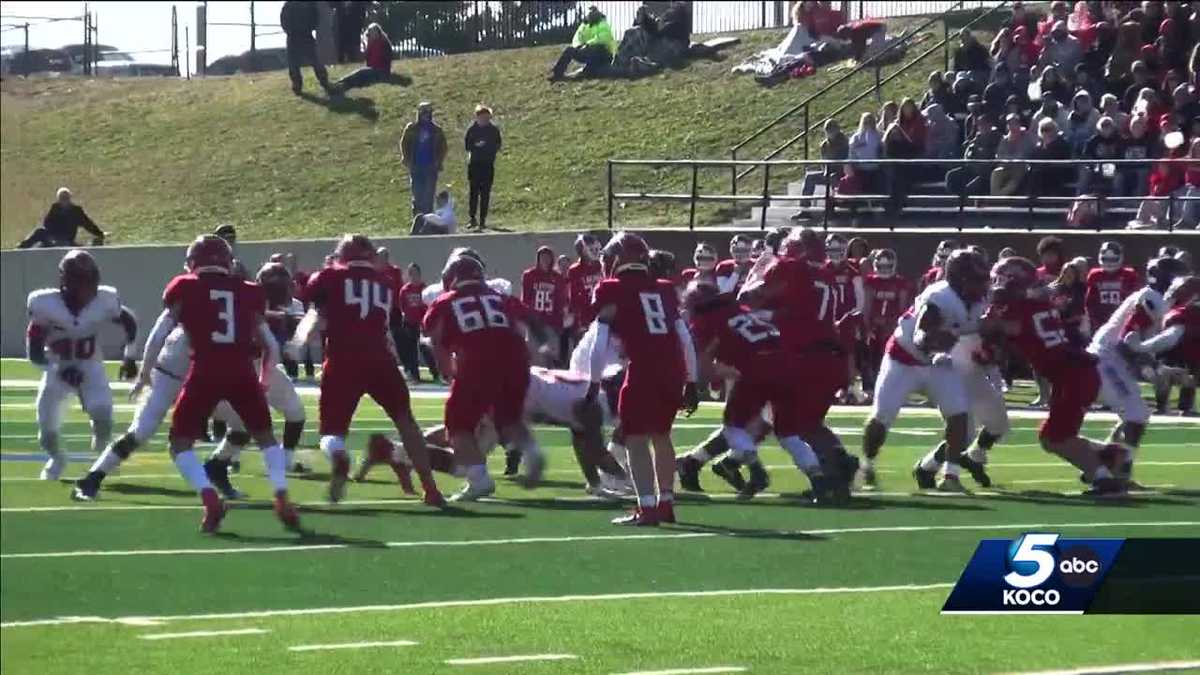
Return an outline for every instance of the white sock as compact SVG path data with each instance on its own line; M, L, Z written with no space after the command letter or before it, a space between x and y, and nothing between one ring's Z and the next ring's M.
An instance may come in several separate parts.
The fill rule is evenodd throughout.
M930 451L920 460L920 468L925 471L931 471L935 472L939 469L940 464L936 458L936 449Z
M622 467L628 472L629 465L627 448L623 445L611 440L608 446L608 450Z
M643 495L638 498L639 506L643 508L650 508L656 506L657 502L657 497L654 495Z
M97 459L90 468L92 472L98 471L106 474L110 473L121 464L122 458L113 451L111 447L105 449L103 453Z
M863 456L861 464L864 469L870 470L874 470L875 466L875 458Z
M228 462L238 461L243 447L229 442L226 437L221 440L211 456Z
M174 458L174 462L180 473L190 486L198 492L212 487L201 464L193 451L189 449L179 453Z
M944 463L944 477L958 477L960 469L958 463L948 461Z
M779 439L781 446L791 455L796 466L807 475L820 474L821 470L819 460L810 445L798 436L790 436Z
M344 436L322 436L320 440L320 448L329 460L332 461L335 455L340 454L346 456L347 460L352 462L352 458L346 449Z
M1094 483L1097 480L1105 479L1109 479L1113 478L1113 475L1109 469L1105 466L1101 465L1094 473L1092 479Z
M970 459L980 464L986 464L988 459L987 451L977 445L973 445L966 453Z
M488 482L490 479L487 469L486 464L471 465L466 467L466 478L471 485L477 485Z
M281 445L276 444L270 447L264 448L262 452L267 475L276 492L287 490L286 467L287 467L285 453Z
M111 417L103 418L92 420L91 424L92 434L92 452L98 454L102 452L108 445L111 438L113 425Z

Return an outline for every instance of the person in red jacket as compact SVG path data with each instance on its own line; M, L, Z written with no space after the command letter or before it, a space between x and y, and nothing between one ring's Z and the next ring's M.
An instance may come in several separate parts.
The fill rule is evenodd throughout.
M546 357L552 362L556 361L559 349L559 336L563 328L568 294L567 287L567 280L554 269L555 259L554 251L549 246L542 246L537 250L535 267L524 270L521 281L523 303L542 320L546 327L546 335L545 346L550 348ZM549 367L554 363L535 363L534 365Z
M407 281L399 289L397 295L397 306L393 313L400 318L400 336L396 341L396 347L402 363L412 381L420 383L419 356L424 353L426 363L430 369L432 381L436 382L440 379L439 370L429 348L423 348L420 342L421 326L427 307L421 296L427 284L423 280L421 267L415 263L410 263L406 269Z
M390 80L392 76L391 69L393 47L387 35L378 23L371 23L362 35L362 50L365 57L366 65L338 80L332 89L333 93L342 93L352 88L368 86L377 83Z

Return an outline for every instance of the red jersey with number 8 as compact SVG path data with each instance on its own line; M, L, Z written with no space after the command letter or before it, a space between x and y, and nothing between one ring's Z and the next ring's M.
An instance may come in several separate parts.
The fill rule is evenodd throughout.
M310 277L305 292L305 300L315 304L326 320L323 332L326 342L325 350L327 358L390 358L389 337L389 318L393 307L394 281L390 276L369 266L342 266L326 267Z
M670 282L654 279L647 274L627 273L617 278L604 279L596 288L592 308L593 316L602 306L613 305L616 309L615 319L611 322L612 331L620 337L631 366L641 369L659 369L683 371L683 362L679 340L675 326L679 317L677 291Z
M164 306L177 308L177 318L189 337L195 361L214 364L239 357L248 363L258 355L258 318L264 313L266 305L265 293L260 286L222 274L184 274L171 279L164 292L163 299Z

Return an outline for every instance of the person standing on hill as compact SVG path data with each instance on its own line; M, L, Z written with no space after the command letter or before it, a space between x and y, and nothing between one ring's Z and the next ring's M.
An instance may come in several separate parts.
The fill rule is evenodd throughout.
M72 202L72 194L68 188L60 187L56 194L56 200L50 207L44 218L41 226L37 228L18 245L19 249L31 248L39 245L43 247L76 246L77 230L81 227L93 236L93 245L103 245L107 235L91 220L80 206Z
M502 141L500 129L491 122L492 112L487 106L480 104L475 107L475 120L467 129L465 135L465 149L469 157L467 174L470 188L469 205L470 224L468 230L485 230L494 176L494 168L496 156L501 149Z
M280 17L280 25L286 36L286 51L289 76L294 94L299 95L303 88L303 81L300 69L302 65L311 65L321 87L328 93L331 89L326 70L318 57L314 33L317 29L320 21L320 9L317 3L288 0L282 6Z
M434 212L434 199L437 188L437 180L447 153L447 142L444 132L433 120L433 104L427 101L419 103L416 120L407 124L403 130L400 143L401 161L409 171L413 214L416 215Z

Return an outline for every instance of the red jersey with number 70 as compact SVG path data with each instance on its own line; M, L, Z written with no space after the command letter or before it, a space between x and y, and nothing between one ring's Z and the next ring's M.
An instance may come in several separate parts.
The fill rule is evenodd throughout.
M1049 300L1024 298L1002 303L993 303L985 318L998 318L1016 324L1019 333L1009 335L1011 342L1030 363L1038 374L1051 380L1067 366L1085 357L1079 348L1068 340L1062 320L1058 312Z
M812 267L803 259L781 256L770 265L764 274L764 284L773 290L772 299L768 300L768 309L774 310L773 322L781 331L785 346L794 349L803 349L817 342L837 340L833 322L837 307L832 274L828 271Z
M677 291L670 282L652 278L647 272L627 271L614 278L603 279L596 288L591 312L594 317L602 307L615 306L615 317L610 325L611 329L621 340L632 368L682 373L684 363L676 327L679 316Z
M502 368L508 370L516 361L528 370L528 349L518 327L530 311L515 297L499 293L481 283L469 285L443 293L430 305L423 322L423 333L438 336L439 344L455 354L457 373L475 373Z
M337 266L324 268L311 276L306 287L305 299L316 306L325 320L323 331L326 357L330 359L352 359L391 358L389 343L389 318L393 307L394 281L391 277L369 265Z
M266 308L266 294L260 286L224 274L206 273L200 275L186 274L175 277L168 283L163 296L164 306L177 308L176 317L188 336L193 354L193 361L215 368L241 361L248 364L257 356L258 323Z

